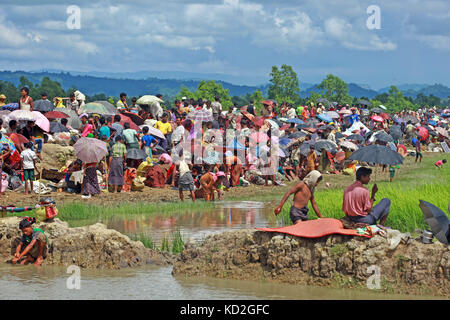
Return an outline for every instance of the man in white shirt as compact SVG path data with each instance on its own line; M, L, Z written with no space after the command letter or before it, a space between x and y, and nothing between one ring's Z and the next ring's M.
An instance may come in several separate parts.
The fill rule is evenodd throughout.
M296 111L294 107L290 103L289 108L286 115L288 119L292 119L297 117Z
M117 111L119 112L128 111L128 109L127 100L126 102L127 97L126 93L121 93L120 96L120 100L116 103Z

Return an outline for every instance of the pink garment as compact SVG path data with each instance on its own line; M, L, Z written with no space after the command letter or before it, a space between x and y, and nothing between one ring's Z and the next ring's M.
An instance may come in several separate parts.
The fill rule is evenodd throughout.
M367 211L371 206L370 197L370 193L368 189L364 187L360 181L357 181L345 189L343 202L342 209L344 213L348 216L367 216Z
M443 161L441 160L438 161L434 164L437 166L442 166L443 165Z
M81 135L82 137L86 137L89 133L93 133L93 125L89 124L87 124L84 129L84 130Z
M1 177L0 192L4 193L4 191L5 193L8 187L8 183L7 179L6 174L2 174Z

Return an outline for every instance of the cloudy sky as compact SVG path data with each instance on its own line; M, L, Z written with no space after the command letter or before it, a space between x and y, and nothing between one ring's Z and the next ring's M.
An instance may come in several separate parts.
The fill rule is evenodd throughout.
M253 84L267 82L272 65L288 64L293 66L301 82L319 82L330 72L348 81L368 85L375 89L393 84L406 83L440 83L450 86L450 2L446 0L398 0L361 1L351 0L281 0L273 1L241 0L167 0L163 1L141 0L92 1L40 0L1 0L0 23L0 70L31 70L51 69L112 72L167 71L226 74L244 78ZM371 16L366 10L371 4L380 7L381 29L369 29L366 22ZM80 7L80 29L68 29L68 23L74 22L66 11L71 4Z

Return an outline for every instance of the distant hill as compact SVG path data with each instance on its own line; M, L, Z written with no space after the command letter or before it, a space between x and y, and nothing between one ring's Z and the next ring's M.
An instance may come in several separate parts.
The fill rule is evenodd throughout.
M180 77L199 76L199 79L171 79L155 77L156 76L149 77L148 74L163 74L145 71L133 73L100 73L102 72L88 73L54 72L44 71L40 72L12 71L0 71L0 80L7 81L17 85L19 84L21 76L24 76L33 83L39 83L43 77L48 77L54 81L58 81L65 90L75 87L88 95L91 95L103 93L108 96L113 96L117 97L121 92L125 92L130 96L138 96L146 94L153 94L160 93L164 96L174 97L178 93L182 85L186 86L190 91L195 91L200 81L212 79L221 84L224 88L228 89L231 96L242 96L246 94L251 94L259 88L266 97L269 85L268 83L256 86L231 83L223 80L219 80L220 74L211 74L212 78L208 78L209 74L202 74L186 73L180 72L176 74ZM441 84L428 85L426 84L401 84L396 86L407 96L416 97L419 92L427 96L431 94L442 99L450 96L450 88ZM366 97L372 99L378 94L388 92L390 87L381 88L380 90L373 90L368 85L362 84L348 83L349 94L353 97ZM316 84L304 82L300 82L300 97L309 97L312 92L320 92Z
M130 96L138 96L146 94L153 94L160 93L164 95L175 96L179 91L182 85L186 86L190 91L195 91L199 84L200 80L189 80L167 79L152 78L142 79L122 79L90 76L86 75L73 75L67 72L55 73L44 72L4 71L0 71L0 80L8 81L16 85L20 83L20 77L24 76L33 83L39 83L43 77L48 77L55 81L59 82L65 90L75 87L87 95L92 95L100 93L104 93L108 96L118 96L121 92L125 92ZM252 93L257 89L267 92L267 86L255 86L237 85L222 81L217 81L226 89L228 89L231 96L240 96L248 93Z

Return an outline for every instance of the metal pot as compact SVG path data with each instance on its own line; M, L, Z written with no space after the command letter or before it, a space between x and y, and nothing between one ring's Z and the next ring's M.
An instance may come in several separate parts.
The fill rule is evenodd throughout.
M433 239L433 233L431 231L425 230L424 230L422 234L422 242L425 244L431 244Z

